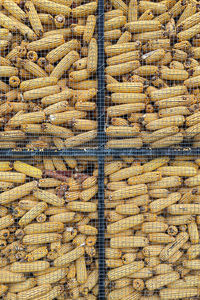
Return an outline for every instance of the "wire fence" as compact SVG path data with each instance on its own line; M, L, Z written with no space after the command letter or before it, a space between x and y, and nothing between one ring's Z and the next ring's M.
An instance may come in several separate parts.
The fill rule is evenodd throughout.
M119 244L114 248L122 254L118 257L107 254L115 241L108 229L125 216L130 217L132 213L119 213L119 203L109 207L109 195L118 190L120 202L123 195L121 188L127 188L127 181L133 181L130 186L140 179L138 174L121 179L116 188L105 171L109 163L119 161L124 169L132 166L143 165L155 158L168 157L167 167L176 166L182 167L182 174L175 174L181 181L188 182L185 175L187 162L192 173L191 178L196 176L195 169L199 167L197 160L200 154L199 141L199 113L198 48L199 38L198 34L189 38L192 44L178 42L173 34L173 20L176 25L182 22L184 27L191 26L183 22L183 12L186 17L194 15L191 23L195 26L198 19L198 5L187 4L182 1L168 1L164 4L158 2L140 1L138 11L138 18L133 25L128 25L123 14L118 8L123 3L122 12L130 5L137 5L137 1L112 1L105 3L101 0L91 9L89 21L87 14L81 18L76 12L76 7L89 2L79 1L70 8L75 9L74 18L66 18L67 29L70 25L71 37L67 36L69 31L55 27L40 8L41 0L34 0L47 37L50 30L60 30L65 36L65 42L57 40L57 48L62 49L62 45L76 40L72 50L77 50L77 56L68 74L70 79L56 67L55 53L48 49L40 50L33 43L30 51L23 56L12 60L12 74L7 75L2 73L0 87L2 94L2 101L9 100L9 105L2 103L1 108L0 156L2 161L12 161L11 173L25 174L27 183L34 181L31 174L13 167L16 160L24 162L42 171L47 170L52 171L38 180L45 192L46 186L42 186L42 180L52 182L52 174L56 175L54 186L48 186L52 194L59 192L59 175L64 175L73 168L71 164L78 160L79 172L75 170L70 173L71 184L77 172L89 177L95 177L95 184L90 186L80 184L79 193L94 187L96 192L88 201L95 210L77 212L74 207L68 210L79 215L71 221L78 237L73 236L66 252L75 250L79 246L79 237L86 252L87 261L77 260L77 269L81 262L86 266L86 274L79 269L79 276L86 276L94 282L91 286L89 281L84 285L81 280L76 286L71 278L62 281L66 274L54 275L59 280L52 282L54 290L50 296L58 294L58 299L72 298L95 299L116 299L117 295L129 299L169 297L184 297L198 299L195 280L198 272L190 271L194 281L194 287L186 286L188 294L181 294L181 287L175 291L174 285L167 280L168 289L150 280L146 285L147 277L141 279L141 275L128 277L132 267L146 264L153 269L151 276L160 276L162 272L173 272L172 277L181 286L178 276L186 276L181 273L182 261L177 261L176 270L155 268L153 259L149 261L137 252L146 253L146 239L150 239L150 246L156 244L156 233L142 232L140 228L128 233L131 241L136 236L143 236L143 244L136 247L136 251L131 253L129 243L125 250ZM5 65L7 59L15 58L13 47L17 52L16 45L24 49L26 36L21 25L20 33L25 41L18 34L8 35L8 39L15 37L17 43L3 50L1 60ZM17 226L11 224L11 237L7 244L12 244L12 238L20 227L18 223L30 206L19 208L20 200L15 205L7 205ZM95 65L89 65L91 73L89 75L87 65L89 45L86 34L83 41L82 35L87 25L93 27L93 34L89 41L98 46L98 66L93 56L88 57ZM40 70L48 79L51 72L60 78L58 84L52 80L48 84L51 88L44 88L46 84L36 80L34 88L27 89L24 83L31 84ZM55 236L55 249L49 249L49 242L43 244L51 253L43 259L47 266L57 259L57 252L61 251L58 244L61 237ZM166 194L158 195L165 198L168 194L180 193L181 197L177 202L184 197L184 185L178 184L174 191L172 186L165 187ZM144 175L150 196L152 208L158 196L152 195L153 183L149 183L144 171ZM136 263L126 268L128 280L121 280L120 274L122 265L131 264L135 255ZM177 232L190 234L187 224L177 224ZM14 12L4 7L9 13L2 12L1 18L17 22L16 17L7 19ZM160 222L166 223L167 213L163 207L157 217ZM10 180L9 185L2 184L3 189L9 189L23 185ZM21 276L34 280L37 275L23 270ZM184 259L189 242L177 251ZM176 239L170 231L164 233L171 243ZM149 26L162 26L159 30L143 32ZM148 204L141 201L138 205L141 213L146 214L142 210ZM192 210L193 219L199 227L198 214ZM56 216L51 212L46 216L47 220L56 220ZM92 241L82 239L82 234L95 237ZM168 176L166 171L155 170L161 172L164 179ZM191 202L196 205L198 200L198 193ZM21 254L30 256L26 249L21 249ZM13 288L9 293L18 293L22 291ZM36 69L34 55L39 55ZM46 283L43 273L39 283ZM155 18L155 23L143 22ZM69 269L73 275L74 262ZM151 41L151 34L158 42ZM75 91L74 96L69 95L71 90ZM50 293L47 285L44 293ZM30 117L34 119L31 123L27 122ZM66 243L68 233L64 232L65 238ZM158 182L162 180L153 174ZM16 67L19 73L16 79ZM56 104L62 101L62 107ZM69 196L64 190L64 197ZM121 231L113 231L119 235ZM5 42L1 47L7 47ZM177 81L173 76L179 76ZM43 197L38 199L45 202ZM26 293L19 296L26 297ZM56 3L63 1L52 1Z
M188 6L183 2L163 4L129 1L112 1L104 3L81 1L55 1L45 4L39 0L32 4L19 2L9 6L10 0L3 5L1 20L2 41L1 50L1 92L2 104L0 108L1 123L0 140L0 149L10 149L17 150L25 148L29 150L58 149L80 149L87 150L101 148L111 149L116 148L156 149L169 147L173 149L188 148L198 148L199 142L199 68L198 47L199 39L198 32L198 5L192 3Z
M127 299L194 299L199 299L198 289L197 285L199 270L198 271L199 253L194 249L199 249L199 170L199 157L191 156L175 156L174 158L166 156L155 157L145 156L121 156L107 158L104 169L105 179L105 259L106 279L105 283L106 299L116 299L121 296Z

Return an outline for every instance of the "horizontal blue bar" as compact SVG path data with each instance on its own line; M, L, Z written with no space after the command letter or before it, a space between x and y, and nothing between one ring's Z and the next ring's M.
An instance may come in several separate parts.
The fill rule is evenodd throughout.
M107 148L101 149L96 148L90 149L76 149L66 149L58 150L54 149L42 150L31 150L23 149L25 150L7 149L0 149L0 158L11 157L16 158L14 157L19 157L50 156L90 156L103 157L112 155L115 156L166 156L175 156L179 155L183 156L196 156L200 155L200 148L176 148L178 149L168 148L153 149L143 148L139 149L131 148L125 148L105 149Z

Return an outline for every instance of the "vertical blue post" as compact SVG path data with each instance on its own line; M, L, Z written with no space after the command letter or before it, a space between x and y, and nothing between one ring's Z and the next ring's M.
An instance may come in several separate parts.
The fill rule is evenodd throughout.
M105 244L104 233L105 229L104 210L104 156L100 156L98 160L99 175L98 178L98 218L99 222L98 223L98 227L99 233L98 238L98 242L99 262L99 294L98 299L100 300L104 300L105 298L105 248Z
M98 166L99 170L98 175L98 219L99 220L98 225L99 231L98 240L99 262L99 294L98 299L103 300L105 299L105 247L104 232L105 228L104 211L104 158L105 136L105 130L104 132L105 124L105 92L104 69L104 0L98 0L98 18L97 22L98 28L98 69L97 73L98 77L98 96L97 100L98 110Z
M98 93L97 97L98 97L97 101L98 113L98 141L99 155L101 151L102 155L103 154L106 136L105 135L105 85L104 70L105 66L104 57L104 0L99 0L98 3L98 17L97 21L98 33L98 68L97 72L98 80Z

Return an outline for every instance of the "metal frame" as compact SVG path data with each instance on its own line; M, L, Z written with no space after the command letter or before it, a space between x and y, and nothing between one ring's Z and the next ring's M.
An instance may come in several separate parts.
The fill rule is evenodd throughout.
M105 136L105 101L105 91L104 68L104 0L98 0L98 20L97 24L98 28L98 68L97 72L98 78L98 96L97 100L98 110L98 147L97 151L96 156L98 156L98 233L98 240L99 264L99 292L98 299L106 299L105 294L105 280L106 276L105 271L105 247L104 234L105 230L104 209L104 150L106 137Z
M97 100L98 114L98 147L90 149L77 149L79 148L57 150L51 149L47 150L26 150L4 149L0 149L0 157L3 158L18 158L16 157L31 158L37 156L96 156L98 159L99 168L98 179L98 205L99 227L98 245L99 257L99 299L106 299L105 292L105 255L104 234L105 230L104 207L104 158L107 156L158 156L174 156L178 155L183 156L200 156L200 148L180 148L172 149L174 148L157 149L145 148L137 149L131 148L109 149L105 148L106 137L105 132L105 108L104 104L105 94L104 67L104 0L98 0L98 54L98 96Z
M100 141L100 147L92 149L65 149L57 150L51 149L41 150L35 149L37 150L26 150L4 149L0 149L0 158L11 157L28 157L30 158L36 156L51 156L49 157L58 156L95 156L102 159L107 156L166 156L178 156L176 155L185 156L200 156L200 148L163 148L159 149L143 148L139 149L133 148L115 148L107 149L102 147L102 141Z

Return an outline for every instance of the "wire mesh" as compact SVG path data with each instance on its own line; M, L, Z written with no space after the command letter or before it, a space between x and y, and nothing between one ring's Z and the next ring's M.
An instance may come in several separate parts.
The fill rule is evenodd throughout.
M96 147L97 125L97 80L96 73L97 69L98 49L97 41L98 37L96 24L97 18L97 1L78 0L57 0L53 1L45 0L24 1L12 0L5 0L1 6L0 17L0 35L1 43L0 48L1 52L0 61L0 89L1 93L0 118L1 129L0 136L0 148L18 148L39 149L83 147Z
M135 148L148 147L153 148L189 146L194 147L199 147L199 88L200 84L198 71L199 67L199 7L196 2L190 1L134 1L113 0L105 2L105 24L104 28L106 63L105 73L107 92L105 100L106 109L106 133L108 138L107 147L114 148Z
M176 299L199 299L198 285L199 281L199 256L200 252L199 235L199 212L200 207L199 196L199 157L179 156L172 157L164 156L157 157L149 156L144 157L136 156L108 157L105 162L105 220L106 224L105 235L105 254L106 276L105 285L106 299L139 299L143 300Z
M199 158L199 4L192 1L140 1L111 0L106 2L82 0L35 0L31 1L3 0L0 14L0 86L2 103L0 107L0 151L1 157L0 168L1 208L1 242L0 297L5 300L16 299L72 299L89 300L102 299L115 300L123 298L148 300L169 299L199 299L198 285L199 273ZM43 232L41 228L47 223L55 223L53 231ZM49 206L32 219L37 205ZM59 206L50 201L61 201L65 203ZM135 225L131 224L138 218L143 220ZM34 241L34 234L36 243L30 245L26 242ZM39 232L26 232L32 228ZM158 231L160 225L165 229Z
M24 1L6 0L2 5L0 26L2 42L1 55L1 123L0 148L7 148L50 149L87 148L103 147L106 142L105 131L108 137L107 148L140 148L187 147L199 147L199 95L198 21L199 6L192 2L186 3L182 1L168 1L164 4L159 2L114 0L105 3L103 13L103 3L89 2L80 0L72 1L57 0L53 1L45 0ZM104 65L106 74L105 78L107 87L104 108ZM105 64L103 50L105 44L106 63ZM104 109L106 108L106 124L104 118Z
M0 279L0 299L38 299L43 300L58 299L89 299L94 300L98 298L98 249L99 245L98 236L98 163L95 157L84 157L78 158L66 157L36 157L32 159L8 160L0 160Z

